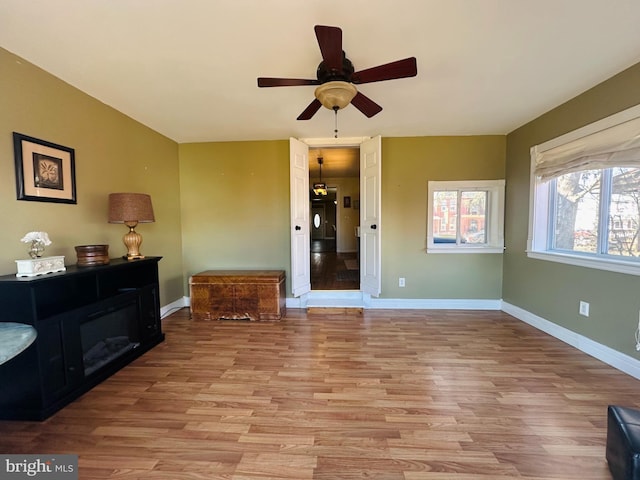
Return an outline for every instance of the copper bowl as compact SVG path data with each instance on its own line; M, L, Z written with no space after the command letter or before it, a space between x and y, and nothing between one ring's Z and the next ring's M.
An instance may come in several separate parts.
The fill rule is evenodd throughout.
M77 257L77 265L81 267L84 266L96 266L109 264L108 245L84 245L82 246L75 246Z

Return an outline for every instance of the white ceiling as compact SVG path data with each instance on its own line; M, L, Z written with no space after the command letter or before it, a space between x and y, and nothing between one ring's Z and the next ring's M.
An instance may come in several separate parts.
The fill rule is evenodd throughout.
M312 27L317 24L340 26L343 31L343 47L357 71L411 56L417 57L418 77L361 85L357 88L385 109L369 120L351 105L337 114L340 137L505 134L611 76L640 61L640 0L105 0L0 0L0 46L22 57L177 142L285 139L289 137L326 138L334 137L334 112L323 108L309 122L295 119L313 99L314 87L257 88L257 76L313 78L321 56Z

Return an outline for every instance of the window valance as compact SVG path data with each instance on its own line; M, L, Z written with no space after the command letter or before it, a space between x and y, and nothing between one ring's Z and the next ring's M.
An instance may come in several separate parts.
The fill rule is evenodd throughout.
M582 128L567 137L578 137L569 139L564 143L555 142L556 146L551 146L552 141L532 148L533 170L534 175L544 181L566 174L578 171L607 168L615 166L627 166L640 167L640 117L637 117L579 137Z

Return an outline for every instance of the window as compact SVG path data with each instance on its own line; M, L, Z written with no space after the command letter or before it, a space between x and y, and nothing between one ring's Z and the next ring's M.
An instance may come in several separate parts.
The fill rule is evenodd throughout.
M429 198L428 206L427 253L502 253L504 248L503 224L504 208L504 180L489 180L485 181L428 181Z
M545 143L532 148L532 165L528 252L529 257L631 274L640 275L640 134L640 107L635 107Z

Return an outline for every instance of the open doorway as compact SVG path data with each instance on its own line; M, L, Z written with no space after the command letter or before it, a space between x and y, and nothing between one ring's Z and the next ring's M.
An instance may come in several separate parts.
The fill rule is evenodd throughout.
M381 213L382 139L379 135L370 138L324 139L307 139L301 140L291 137L289 141L290 189L290 233L291 267L290 279L291 291L294 297L300 297L300 306L323 303L335 306L341 303L350 302L356 297L362 302L371 297L377 297L381 294L382 274L381 264L382 258L382 245L381 240L382 222ZM309 199L309 148L331 148L342 146L359 148L359 161L360 177L354 180L357 184L359 203L352 205L350 219L359 222L359 252L360 287L356 292L332 290L330 295L323 291L317 293L312 291L310 269L310 245L311 229ZM349 237L347 229L343 229L341 218L338 214L336 223L338 231L337 249L340 253L340 231L345 230L346 239ZM346 193L338 189L338 208L345 199Z
M311 290L360 290L359 247L358 227L360 222L360 153L358 147L333 147L331 148L309 148L310 221L311 225L310 264ZM314 192L313 186L320 183L326 184L326 192Z

